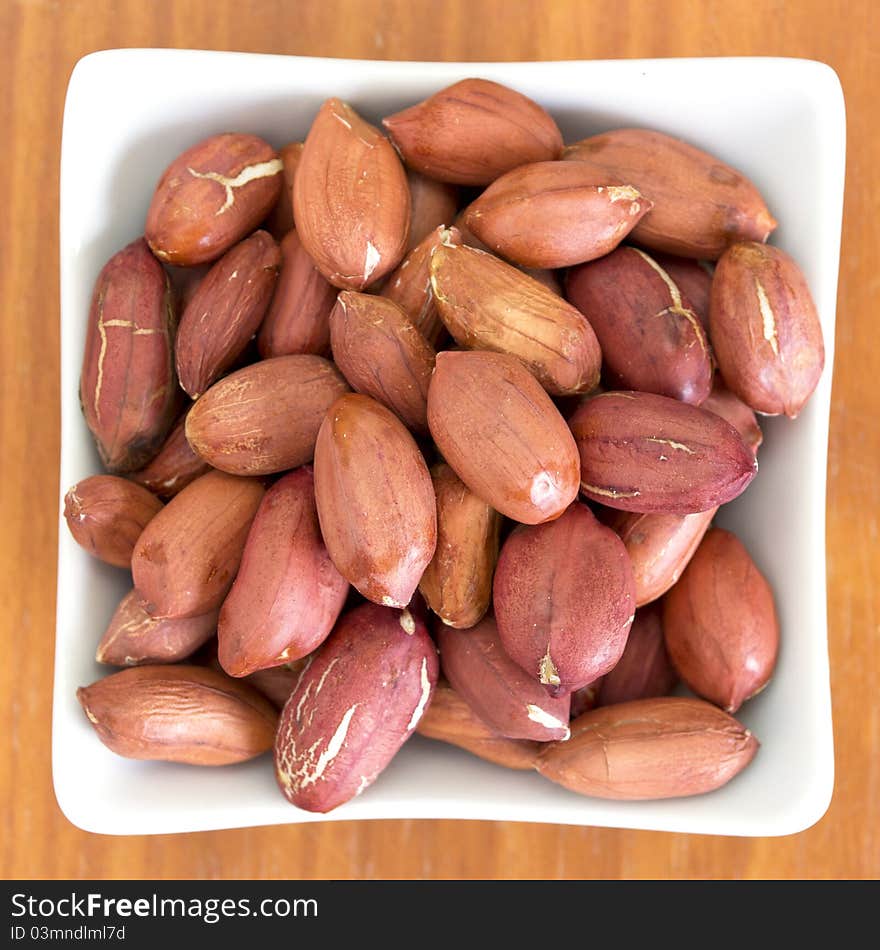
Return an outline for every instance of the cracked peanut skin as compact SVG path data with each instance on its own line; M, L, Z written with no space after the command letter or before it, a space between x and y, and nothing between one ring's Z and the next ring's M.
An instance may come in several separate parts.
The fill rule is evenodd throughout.
M577 496L579 472L577 448L571 432L547 393L519 359L508 354L479 351L440 351L428 394L428 425L438 449L461 480L476 495L502 514L522 523L537 524L557 518Z
M166 274L141 237L114 255L104 266L95 282L88 320L80 384L80 401L84 417L96 443L101 460L109 471L123 473L137 469L149 461L162 444L180 407L180 395L174 370L173 343L177 322L172 289Z
M430 469L436 497L438 532L436 550L419 583L419 590L430 608L446 625L458 628L471 628L483 618L491 603L492 579L498 555L502 516L470 491L446 463L438 463Z
M430 702L416 729L421 736L457 746L487 761L515 770L533 770L540 743L532 741L509 739L500 735L478 716L468 704L446 681L441 679L437 684Z
M414 731L430 701L439 674L436 649L421 618L407 611L366 603L343 615L330 637L310 659L282 712L275 742L275 771L280 790L293 805L314 812L328 812L359 794L372 783Z
M115 753L129 758L166 761L205 766L217 766L243 762L271 749L277 720L277 712L268 700L253 688L212 669L190 665L133 667L113 674L77 690L77 698L101 741Z
M177 663L192 655L213 636L217 628L217 610L187 618L156 618L149 614L138 592L133 589L122 599L112 617L96 651L96 661L110 665L123 667L151 664Z
M258 480L233 476L219 471L210 471L193 482L171 500L149 523L138 539L132 558L132 571L135 587L145 602L148 612L154 617L193 617L219 608L231 586L239 565L249 529L264 493L263 485Z
M427 396L437 354L400 305L385 297L341 290L330 314L329 321L332 352L336 364L354 390L370 397L386 406L413 432L423 436L427 434Z
M430 264L431 285L440 317L457 343L467 349L505 353L519 358L550 395L569 395L591 391L598 383L602 359L599 343L587 319L573 306L536 279L493 255L469 246L441 243L432 253Z
M595 332L602 350L604 383L608 389L636 390L664 395L698 406L709 396L712 385L713 362L706 332L692 305L669 274L658 262L641 250L627 246L618 248L603 258L576 267L569 271L566 280L566 297L587 319Z
M683 514L706 511L733 499L744 491L757 472L757 460L734 427L714 413L665 396L633 391L603 393L585 400L568 421L579 450L581 469L581 492L591 500L616 509L645 513L656 512Z
M493 602L501 644L514 662L536 683L553 695L563 695L582 688L610 671L622 656L635 611L635 593L633 573L624 545L613 531L598 522L586 505L575 501L559 519L544 525L515 528L502 547L494 577Z
M274 240L266 231L255 232L229 250L211 268L199 284L182 315L175 340L175 356L177 372L181 387L192 399L197 399L235 362L259 328L272 298L281 265L281 252Z
M687 686L697 694L732 713L767 685L775 668L779 647L780 630L772 589L740 540L731 532L716 528L708 532L681 578L663 600L663 622L666 644L672 663Z
M571 739L548 744L539 751L536 769L546 778L574 792L587 796L618 800L653 800L702 794L723 786L749 764L758 750L758 740L733 717L703 700L690 698L661 697L601 707L585 713L571 723Z
M409 605L423 572L435 553L437 534L436 502L430 474L418 446L401 421L384 405L366 396L353 393L342 396L328 409L317 438L314 461L315 495L322 534L330 556L339 571L363 596L377 604L400 607Z
M146 489L125 478L109 475L95 475L82 480L67 490L64 501L64 515L71 534L78 544L96 558L117 567L130 568L133 550L140 535L149 522L163 507L162 502Z
M512 88L481 78L468 78L446 87L425 100L384 119L382 123L408 166L431 179L453 184L486 186L506 172L523 164L557 159L562 151L563 140L555 121L540 105Z
M259 137L240 133L223 133L203 140L181 154L165 170L156 188L146 219L145 237L154 254L166 263L182 266L190 266L216 260L257 226L274 206L282 190L283 165L274 148Z
M330 633L345 603L350 587L332 564L321 536L314 497L314 479L310 466L304 466L284 475L267 490L250 528L238 573L221 609L217 628L219 661L226 672L235 677L243 677L257 671L300 659L313 651Z
M662 133L641 128L627 128L606 132L574 143L564 150L562 160L581 162L593 172L596 184L632 185L653 202L654 207L633 229L632 240L637 245L679 256L716 261L730 245L738 241L765 241L776 225L756 187L741 173L700 149Z
M756 243L740 243L730 248L719 261L712 284L709 314L710 333L717 361L729 389L755 411L770 415L783 414L793 419L799 414L817 386L824 367L824 341L820 322L806 279L795 261L779 248Z
M520 166L497 179L464 210L465 226L497 254L521 266L533 268L564 268L595 259L612 252L651 208L652 203L632 187L594 183L589 167L573 162L546 161Z
M506 652L499 637L495 619L488 615L473 628L460 630L445 626L438 628L437 635L443 673L453 688L468 704L477 716L497 734L506 738L544 742L567 739L569 730L570 696L551 697L541 684L517 665Z
M684 298L688 300L704 329L708 334L708 322L709 300L714 267L711 263L664 253L660 251L652 251L650 256L671 278L679 288Z
M348 104L332 97L322 104L307 135L294 180L293 201L296 229L303 246L327 280L340 289L362 291L385 276L399 264L406 251L410 221L410 193L404 168L394 148L378 129L366 122Z
M286 471L311 462L319 430L327 410L349 387L333 363L318 355L296 354L265 359L236 371L215 383L192 407L186 421L186 437L194 451L213 467L231 474L256 476Z

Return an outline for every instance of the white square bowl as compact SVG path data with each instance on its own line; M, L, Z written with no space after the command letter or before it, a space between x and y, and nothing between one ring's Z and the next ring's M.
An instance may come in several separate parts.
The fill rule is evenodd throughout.
M655 802L613 802L577 796L534 775L505 771L454 748L416 736L365 794L324 817L299 810L282 800L268 758L218 770L128 760L115 756L99 742L75 698L75 689L109 672L94 661L96 643L129 581L127 575L88 557L60 524L52 769L58 803L71 822L86 830L111 834L161 833L326 820L382 818L450 818L529 821L734 835L780 835L798 832L818 820L827 808L834 780L825 596L825 477L845 152L845 118L841 87L832 69L815 62L785 59L716 59L519 63L433 63L356 61L197 51L117 50L88 55L74 69L66 99L61 168L62 419L61 490L99 469L96 452L79 410L78 383L91 290L99 269L112 254L140 234L158 175L178 153L201 138L226 129L256 133L278 145L303 138L321 101L330 94L347 99L372 122L464 76L481 76L512 85L551 110L568 142L612 127L642 125L674 134L714 153L755 180L780 225L772 240L800 261L816 300L826 340L827 368L808 407L797 421L766 419L760 474L744 496L724 509L719 521L739 534L775 589L783 638L777 672L769 687L741 711L741 718L763 743L754 763L726 787L701 797Z

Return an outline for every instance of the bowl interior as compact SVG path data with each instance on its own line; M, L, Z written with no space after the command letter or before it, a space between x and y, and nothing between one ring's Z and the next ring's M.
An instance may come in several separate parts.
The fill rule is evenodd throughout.
M678 135L751 176L781 225L772 240L800 261L816 300L826 340L827 368L812 401L797 421L766 419L759 476L741 498L721 511L718 522L738 533L774 587L783 631L778 670L770 686L741 711L741 717L763 746L752 765L725 788L697 798L659 802L620 803L581 798L533 775L504 771L458 750L415 736L370 790L326 817L289 807L277 791L267 758L218 771L119 759L99 743L75 700L75 689L108 672L94 662L94 649L116 604L130 584L127 574L90 559L71 539L61 519L53 733L53 771L58 801L70 820L84 829L108 833L153 833L332 819L433 817L536 821L743 835L787 834L806 828L823 814L831 795L833 764L826 624L824 524L826 458L844 162L844 104L836 75L824 65L799 60L747 59L479 64L392 63L165 50L123 50L93 54L79 63L72 77L65 111L61 175L62 401L61 490L100 467L78 407L77 387L90 295L95 276L110 255L140 234L153 187L164 168L179 152L208 134L232 129L261 135L277 145L303 138L321 101L329 95L342 96L372 122L458 79L475 74L507 83L536 99L556 116L567 142L613 127L639 125Z

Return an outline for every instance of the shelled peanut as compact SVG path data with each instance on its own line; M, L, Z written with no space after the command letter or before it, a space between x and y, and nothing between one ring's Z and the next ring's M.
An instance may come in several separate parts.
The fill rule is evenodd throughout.
M73 536L88 552L132 573L133 585L96 648L100 662L130 667L79 691L81 705L102 741L121 755L216 766L273 751L280 791L296 806L324 813L366 790L415 731L512 768L529 769L580 794L625 800L707 793L730 780L755 757L758 741L731 714L771 680L781 635L771 588L740 540L710 522L756 478L762 436L754 412L799 414L819 380L824 360L821 327L805 281L791 257L765 243L777 223L748 178L692 145L648 129L616 129L566 146L552 116L525 95L484 79L466 79L381 122L388 135L336 97L322 104L303 142L276 149L255 135L227 132L198 142L171 163L157 184L141 238L111 257L94 286L80 388L84 415L108 474L85 478L68 492L65 512ZM208 269L189 290L182 314L163 265ZM701 698L669 697L679 680ZM213 669L193 659L207 642Z

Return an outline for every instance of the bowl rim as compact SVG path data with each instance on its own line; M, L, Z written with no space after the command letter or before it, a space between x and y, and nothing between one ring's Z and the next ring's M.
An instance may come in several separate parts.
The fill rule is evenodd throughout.
M70 77L65 104L61 156L60 233L62 347L70 262L65 229L65 157L71 146L71 127L83 86L117 71L157 60L178 65L210 60L226 69L231 59L294 64L301 68L345 67L369 71L369 78L404 75L416 69L425 81L444 84L454 78L487 73L534 74L561 68L575 70L609 67L645 73L690 70L764 69L770 72L783 70L789 82L803 84L823 118L836 133L831 160L836 169L828 177L827 187L840 191L836 231L826 236L824 266L836 291L843 195L845 152L845 114L843 94L838 75L826 63L795 57L707 57L583 60L449 62L371 60L340 57L308 57L226 51L130 48L101 50L86 55L76 63ZM833 743L829 686L827 728L824 753L825 766L810 788L793 795L785 820L770 827L752 815L737 823L725 819L726 828L686 827L688 822L641 820L638 811L622 822L570 820L564 816L538 817L517 812L517 805L472 809L468 816L443 812L421 813L417 806L402 817L529 821L736 835L784 836L804 830L822 818L831 800L834 781ZM145 833L143 828L126 831L110 816L97 817L73 791L68 772L63 768L58 753L60 719L66 714L59 698L59 668L64 662L66 645L60 634L68 604L62 601L62 575L65 568L65 543L59 542L58 589L53 710L53 786L60 809L72 823L87 831L112 834ZM277 815L263 821L256 813L251 821L213 823L209 820L199 827L170 820L146 834L285 823ZM304 816L292 810L287 823L317 820L388 819L388 814L353 814L344 808L325 816ZM827 364L825 385L831 387L834 339L826 337ZM62 357L61 415L71 411ZM62 433L60 469L64 473L66 442ZM826 465L828 412L826 406L824 458ZM63 479L59 486L61 513L65 487ZM62 512L59 529L66 531ZM834 308L829 312L833 330Z

